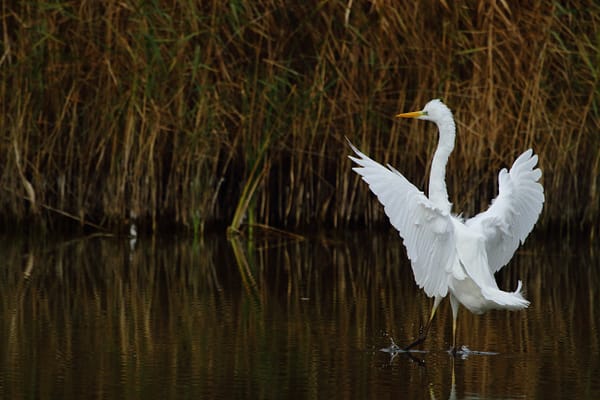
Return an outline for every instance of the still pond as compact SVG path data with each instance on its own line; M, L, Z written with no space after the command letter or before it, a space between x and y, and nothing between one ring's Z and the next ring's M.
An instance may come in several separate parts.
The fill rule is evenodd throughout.
M531 305L525 312L493 311L478 317L461 308L458 321L458 343L473 351L458 357L449 356L452 318L448 300L443 301L426 342L410 354L390 352L392 343L402 346L412 342L427 319L431 302L415 284L400 238L391 231L377 234L356 231L346 235L298 237L282 236L253 240L207 236L199 240L178 237L140 238L134 243L125 238L95 236L68 240L1 237L0 246L0 399L65 399L96 398L151 399L329 399L333 398L498 399L600 399L600 250L586 240L532 236L496 278L502 290L513 290L521 278Z

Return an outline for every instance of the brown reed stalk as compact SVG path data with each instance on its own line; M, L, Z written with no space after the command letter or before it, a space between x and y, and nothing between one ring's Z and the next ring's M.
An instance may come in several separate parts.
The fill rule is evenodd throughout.
M163 225L190 226L232 222L237 204L249 204L256 222L282 226L339 226L356 223L377 224L386 221L381 209L350 170L345 135L377 160L391 163L423 190L436 141L434 128L426 124L392 121L395 112L421 108L429 98L443 97L455 113L458 124L457 146L448 168L448 188L456 209L470 215L486 207L495 194L497 172L529 146L539 153L547 199L542 218L543 224L577 227L593 224L600 212L596 188L600 179L599 42L600 7L595 1L514 4L478 1L463 5L422 0L407 8L391 2L326 2L291 4L278 0L223 2L153 2L109 1L96 3L66 0L50 3L1 1L0 103L0 215L4 221L27 220L43 224L62 218L52 209L107 228L121 226L134 218L151 230ZM260 157L269 170L247 199L243 188L253 181L252 170ZM15 156L13 142L19 143L19 161ZM34 191L35 204L26 201Z

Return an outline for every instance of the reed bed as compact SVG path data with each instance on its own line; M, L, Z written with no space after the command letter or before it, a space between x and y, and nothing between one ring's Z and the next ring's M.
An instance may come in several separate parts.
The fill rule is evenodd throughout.
M3 221L29 221L49 227L66 217L104 229L118 227L134 219L149 230L165 224L198 228L206 224L225 223L237 229L245 222L287 227L373 225L384 221L383 212L350 169L344 135L376 159L391 163L424 190L430 157L436 144L433 125L416 122L395 122L391 117L395 112L419 109L428 99L441 96L454 111L458 122L457 146L447 170L451 201L468 216L484 208L495 194L497 171L530 146L539 154L547 200L541 223L573 227L588 226L599 217L600 143L600 3L590 1L508 3L476 1L461 5L422 0L403 8L395 2L331 1L290 3L279 0L190 2L176 1L79 1L13 2L2 0L0 72L0 216Z

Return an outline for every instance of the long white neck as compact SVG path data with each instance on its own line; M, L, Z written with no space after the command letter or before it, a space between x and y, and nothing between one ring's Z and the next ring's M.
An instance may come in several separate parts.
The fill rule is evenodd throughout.
M448 194L445 181L446 165L449 157L454 148L455 134L456 128L451 114L447 117L437 123L439 131L439 139L438 146L435 152L432 163L429 182L429 199L437 206L444 210L450 212L451 204L448 199Z

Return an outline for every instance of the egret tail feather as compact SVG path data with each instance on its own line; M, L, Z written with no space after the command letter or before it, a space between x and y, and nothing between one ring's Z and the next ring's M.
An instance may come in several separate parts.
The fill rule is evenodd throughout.
M530 302L523 297L522 288L522 282L518 281L517 289L513 292L509 292L503 291L497 288L490 287L482 288L482 295L488 300L496 304L497 308L512 310L519 310L529 307Z

